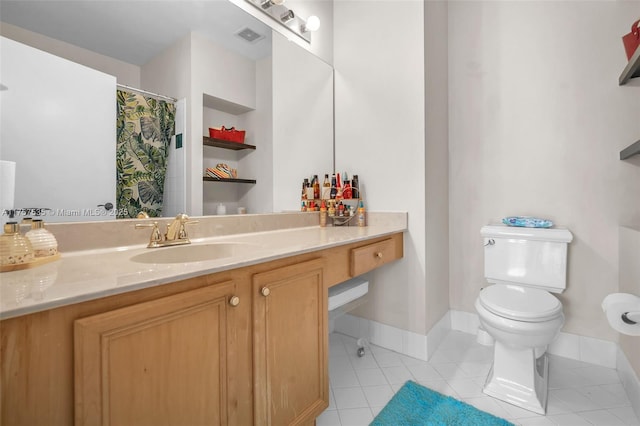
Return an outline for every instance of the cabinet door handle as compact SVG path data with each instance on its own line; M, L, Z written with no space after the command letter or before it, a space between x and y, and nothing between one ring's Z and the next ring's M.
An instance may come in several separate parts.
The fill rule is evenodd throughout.
M261 292L262 295L266 297L270 295L270 289L267 287L263 287L260 292Z
M229 304L233 307L234 307L238 306L240 302L240 298L237 296L232 296L229 300Z
M383 253L381 252L377 252L376 254L375 252L375 257L379 259L382 259L383 257Z

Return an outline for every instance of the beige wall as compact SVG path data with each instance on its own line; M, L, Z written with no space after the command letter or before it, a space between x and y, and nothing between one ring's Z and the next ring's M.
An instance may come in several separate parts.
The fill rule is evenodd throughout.
M426 1L424 13L425 73L425 196L426 292L425 298L427 331L440 320L449 309L449 229L448 138L448 72L447 1Z
M134 87L140 87L140 67L67 43L9 24L3 22L0 26L0 35L44 51L103 72L115 76L118 84L122 84Z
M334 2L335 131L336 171L358 174L366 206L369 211L408 211L408 229L404 243L404 258L369 275L370 286L368 302L354 312L356 315L424 335L428 331L425 299L427 295L425 271L426 248L425 239L425 143L424 4L422 0L402 1L345 1Z
M620 39L637 13L637 2L471 2L455 1L449 5L449 64L451 263L450 300L452 309L475 313L473 302L483 284L483 253L479 230L482 225L496 222L508 215L533 215L550 219L575 234L569 249L568 289L561 296L566 316L565 332L615 341L618 336L609 326L599 305L607 294L618 291L618 223L640 222L640 167L618 159L620 150L640 137L640 98L637 87L618 87L617 79L627 62Z

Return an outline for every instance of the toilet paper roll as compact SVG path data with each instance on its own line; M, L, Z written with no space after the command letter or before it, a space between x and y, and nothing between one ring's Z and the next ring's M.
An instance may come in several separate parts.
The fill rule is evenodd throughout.
M5 210L10 210L14 208L15 178L16 162L10 161L0 160L0 215Z
M626 293L614 293L605 297L602 303L602 308L606 315L609 323L612 328L617 331L624 334L634 336L640 336L640 323L636 324L628 324L623 321L622 315L628 312L640 312L640 297Z

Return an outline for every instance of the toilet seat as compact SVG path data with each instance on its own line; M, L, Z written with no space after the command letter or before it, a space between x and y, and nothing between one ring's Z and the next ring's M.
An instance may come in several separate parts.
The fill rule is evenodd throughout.
M539 322L548 321L556 318L562 314L562 304L558 299L546 291L532 288L509 285L496 284L485 288L480 291L478 299L479 303L486 309L492 313L499 316L517 321L532 322Z

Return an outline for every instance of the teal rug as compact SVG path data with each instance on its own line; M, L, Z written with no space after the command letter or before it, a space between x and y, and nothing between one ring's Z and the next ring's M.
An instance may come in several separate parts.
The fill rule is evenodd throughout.
M376 417L369 426L441 426L447 425L456 426L513 426L513 424L503 419L479 410L472 406L456 399L436 392L411 381L407 381Z

